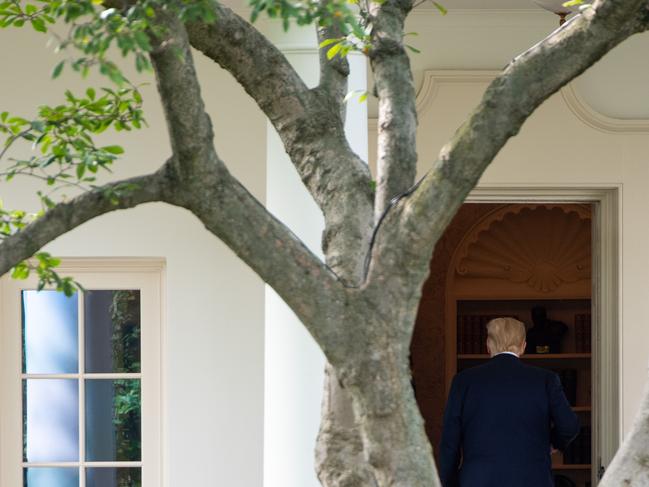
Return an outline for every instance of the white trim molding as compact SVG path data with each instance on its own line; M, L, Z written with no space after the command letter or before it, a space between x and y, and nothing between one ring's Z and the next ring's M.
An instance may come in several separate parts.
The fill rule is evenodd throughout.
M567 107L582 123L591 128L608 134L649 134L649 119L624 119L609 116L598 111L590 105L576 90L574 83L569 83L560 90L561 97ZM416 98L416 109L419 116L423 116L433 104L441 85L445 84L472 83L479 83L488 84L502 71L490 70L426 70ZM371 118L368 122L368 128L370 132L377 130L377 120Z
M563 88L560 93L565 103L574 115L585 124L592 128L606 133L643 134L649 133L649 119L626 119L611 117L596 110L584 100L575 88L574 83L570 83Z

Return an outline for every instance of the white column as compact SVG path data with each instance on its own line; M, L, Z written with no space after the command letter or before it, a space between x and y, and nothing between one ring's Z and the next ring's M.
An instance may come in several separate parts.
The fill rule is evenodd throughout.
M266 286L265 319L264 487L319 487L314 466L314 448L319 427L324 375L324 357L317 345L297 318L272 289ZM288 226L317 255L323 259L320 245L324 220L321 212L301 181L272 125L268 122L267 137L267 208ZM297 71L309 86L316 86L319 75L317 41L313 27L300 29L293 27L285 34L278 24L265 23L262 29L280 47ZM356 97L349 101L346 123L346 131L353 149L366 160L367 156L367 103L359 103ZM364 55L353 55L349 57L352 70L350 89L366 89L366 65Z

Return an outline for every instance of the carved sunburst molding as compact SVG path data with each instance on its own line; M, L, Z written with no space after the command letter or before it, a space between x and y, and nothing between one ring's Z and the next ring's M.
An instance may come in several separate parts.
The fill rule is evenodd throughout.
M569 83L560 90L562 99L570 111L583 123L589 127L607 133L644 134L649 133L649 119L625 119L608 116L598 111L591 106L579 95L573 83ZM417 113L421 116L432 106L441 85L455 83L489 83L502 72L490 70L425 70L421 87L417 95L416 102ZM377 119L369 119L368 126L370 131L377 131Z
M470 229L458 247L459 254L455 270L457 276L463 278L477 278L502 279L527 285L540 293L551 293L563 284L588 279L591 275L591 254L590 250L591 224L589 207L581 205L536 204L505 205L490 213Z

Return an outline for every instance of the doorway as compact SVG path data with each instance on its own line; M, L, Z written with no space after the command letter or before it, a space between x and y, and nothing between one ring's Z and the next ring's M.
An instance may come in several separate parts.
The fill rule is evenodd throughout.
M413 382L418 403L426 424L426 430L436 455L441 434L441 421L450 382L456 371L488 361L484 344L484 323L495 316L515 316L532 327L531 308L542 308L548 319L566 324L566 333L561 339L561 349L528 355L526 360L534 365L551 368L560 374L568 397L582 422L582 432L566 455L553 458L554 474L568 477L579 487L594 486L619 445L618 337L617 288L617 195L617 188L596 188L572 190L483 188L475 191L458 212L435 248L429 277L423 288L419 312L411 347Z

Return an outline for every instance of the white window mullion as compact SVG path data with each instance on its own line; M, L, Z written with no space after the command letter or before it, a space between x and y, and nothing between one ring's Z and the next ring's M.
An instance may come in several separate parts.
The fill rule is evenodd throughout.
M79 487L86 487L85 463L86 457L85 446L86 448L85 433L85 383L84 379L85 369L85 336L84 301L85 297L80 290L79 295L78 304L79 308L78 313L78 346L79 388L79 462L80 460L79 475Z
M83 373L83 379L112 379L116 380L123 379L141 379L142 375L141 373ZM81 374L24 374L24 373L20 375L22 379L80 379Z

